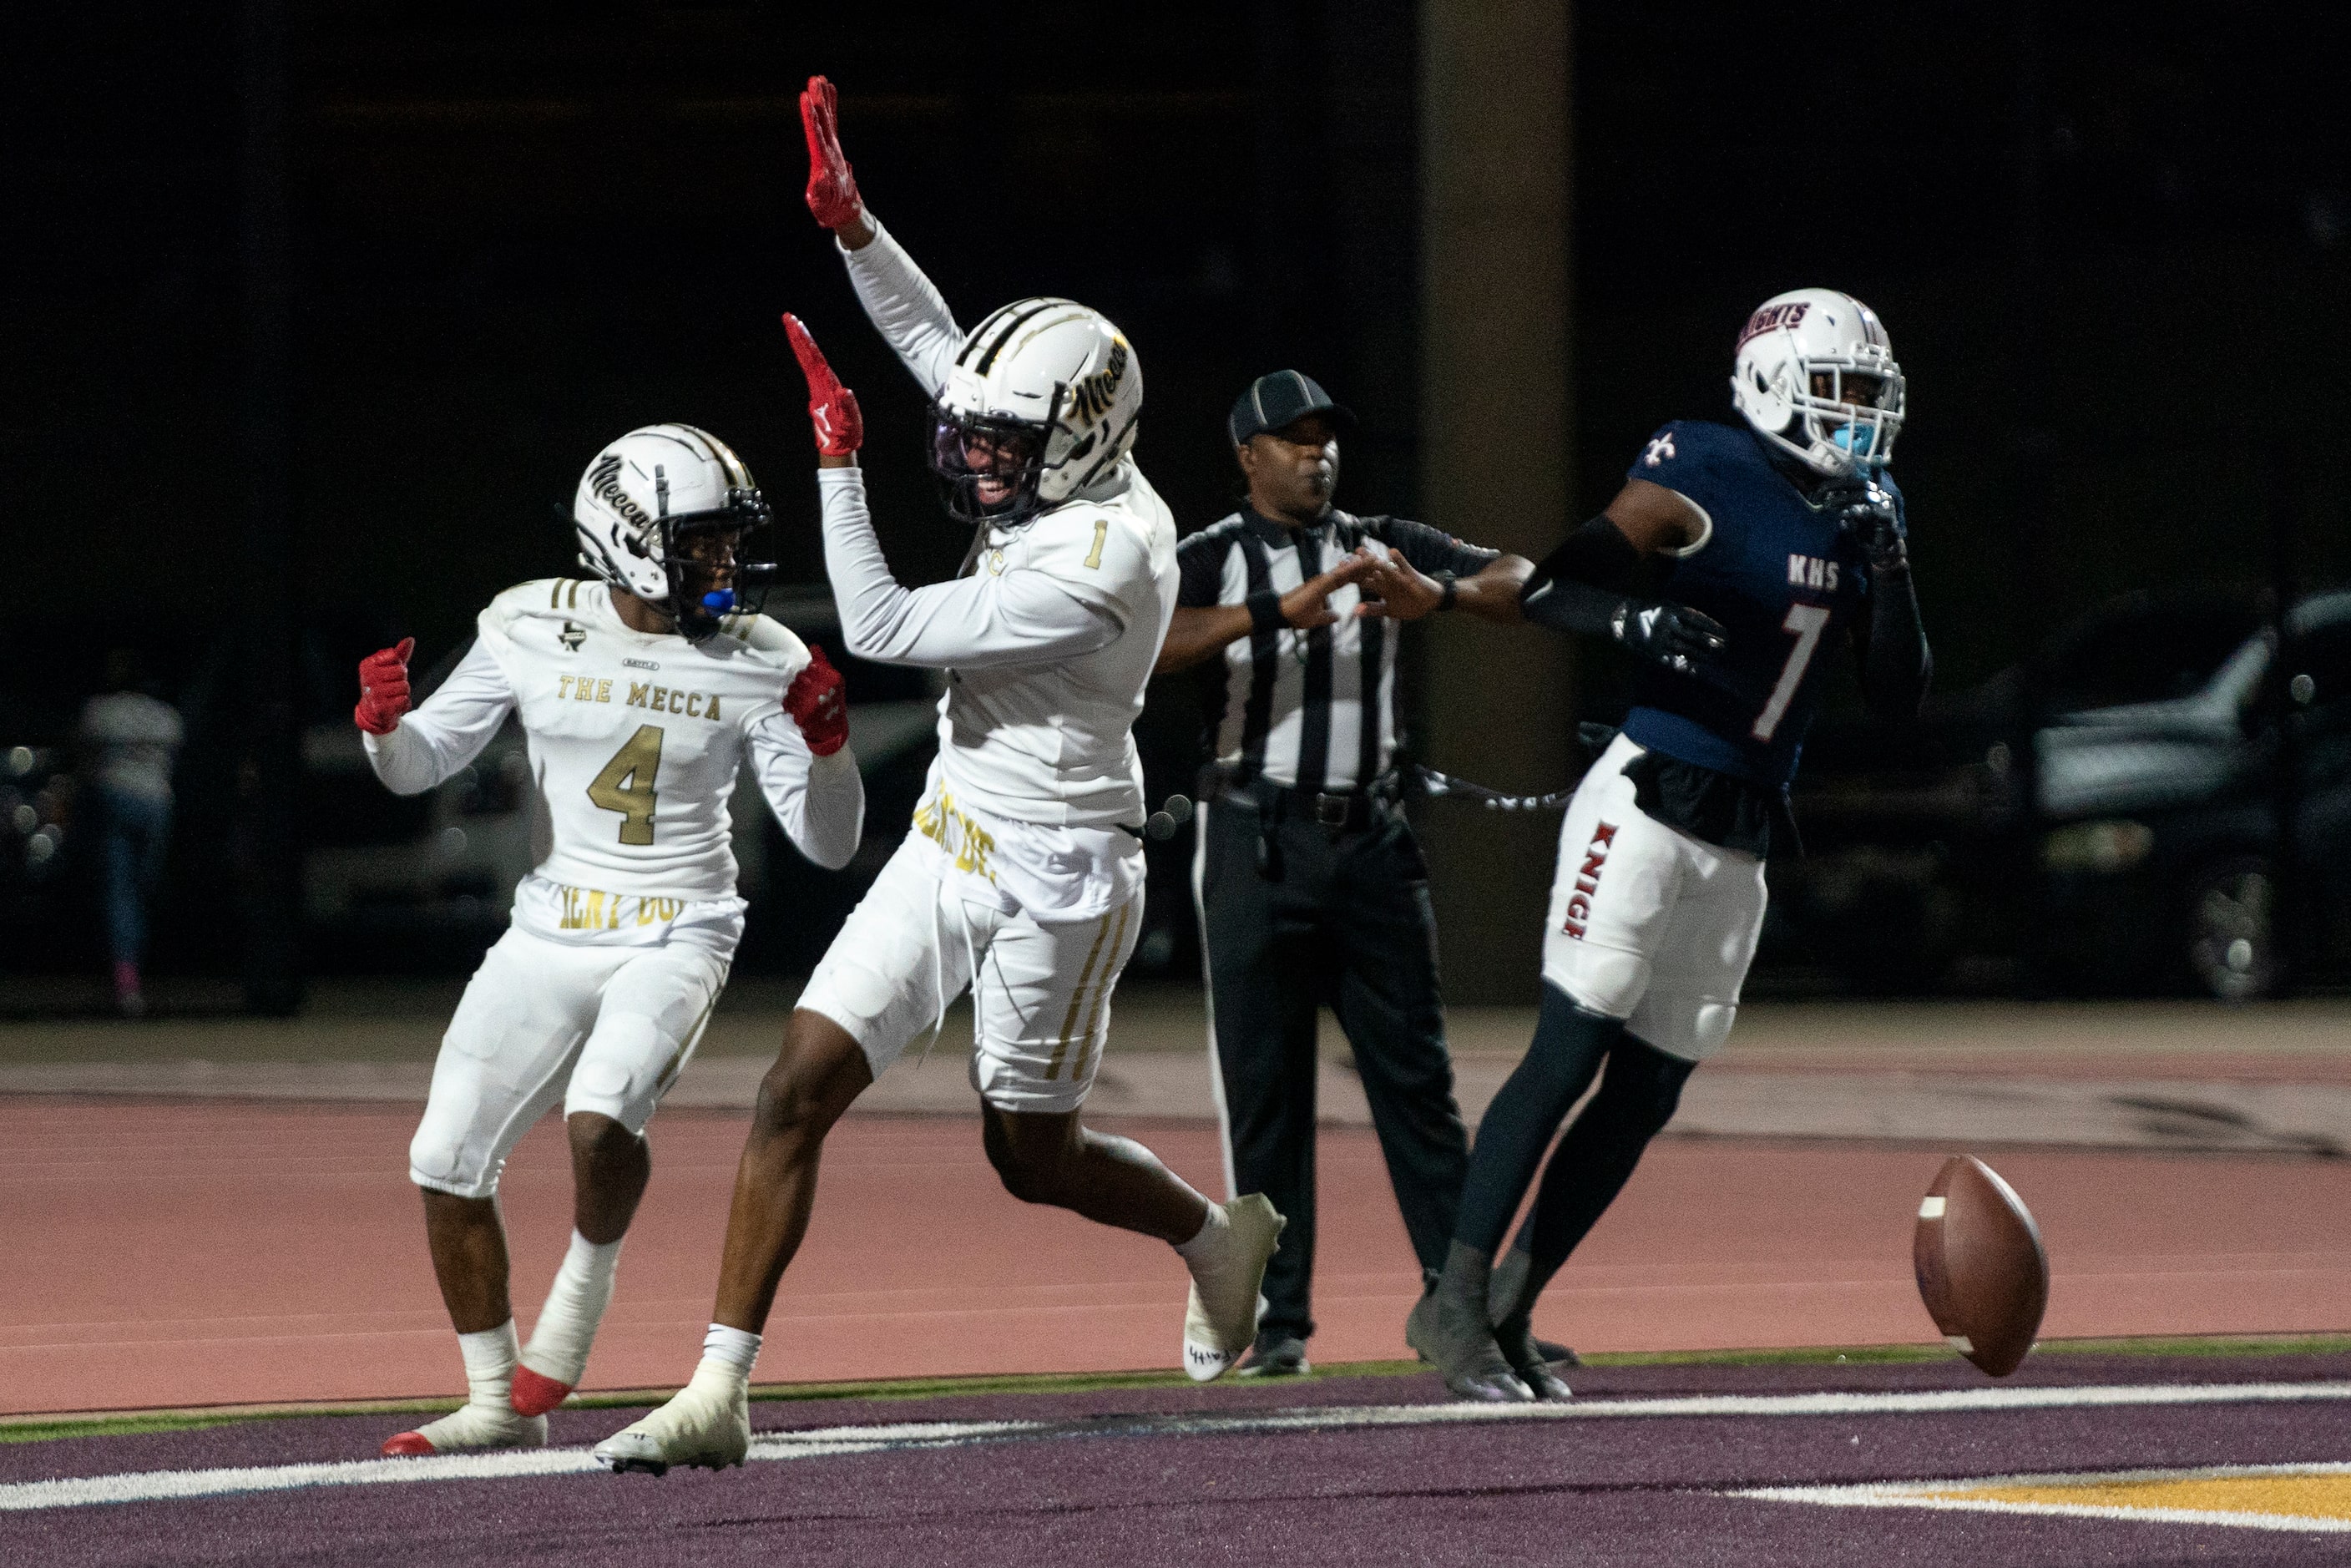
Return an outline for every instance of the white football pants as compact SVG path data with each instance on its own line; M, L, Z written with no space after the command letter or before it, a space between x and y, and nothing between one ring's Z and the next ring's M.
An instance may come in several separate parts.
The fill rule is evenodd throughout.
M486 954L455 1009L436 1060L428 1104L411 1147L411 1178L416 1185L470 1199L494 1195L506 1158L523 1134L561 1098L568 1114L596 1112L639 1134L693 1053L727 976L730 960L707 946L680 940L649 947L568 944L511 927Z
M1092 919L1049 923L963 899L948 857L921 833L910 832L832 943L797 1004L834 1020L859 1042L877 1079L968 985L975 990L976 1047L971 1071L972 1084L989 1103L1014 1113L1067 1113L1081 1106L1092 1082L1110 1026L1112 992L1140 934L1143 892Z
M1627 1020L1628 1031L1661 1051L1693 1061L1720 1049L1730 1030L1745 974L1753 957L1767 903L1763 862L1755 855L1715 846L1657 822L1637 809L1635 786L1622 772L1644 749L1620 734L1582 780L1565 816L1550 904L1542 964L1543 978L1593 1012Z

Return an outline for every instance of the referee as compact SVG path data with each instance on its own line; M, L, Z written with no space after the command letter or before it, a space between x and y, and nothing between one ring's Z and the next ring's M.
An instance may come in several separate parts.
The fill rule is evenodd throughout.
M1181 591L1156 672L1221 662L1207 727L1217 763L1200 810L1195 879L1209 988L1214 1054L1232 1191L1263 1191L1290 1222L1263 1281L1269 1305L1243 1375L1305 1373L1315 1215L1314 1157L1317 1006L1331 1005L1351 1044L1397 1201L1426 1281L1443 1266L1467 1166L1467 1138L1453 1094L1425 862L1397 800L1397 642L1389 625L1457 608L1495 622L1515 622L1528 560L1473 547L1416 521L1346 514L1331 504L1339 469L1338 433L1354 419L1304 374L1286 370L1259 378L1236 401L1228 427L1249 492L1246 507L1180 544Z

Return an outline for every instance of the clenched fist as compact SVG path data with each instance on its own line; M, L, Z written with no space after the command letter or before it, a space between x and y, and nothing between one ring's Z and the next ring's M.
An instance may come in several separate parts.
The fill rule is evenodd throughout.
M397 645L369 655L358 665L361 695L354 710L354 721L362 731L379 736L391 734L411 705L407 664L414 645L413 637L402 639Z
M820 646L810 645L810 662L789 686L782 705L798 724L811 752L820 758L832 755L847 741L849 729L844 679L831 664Z

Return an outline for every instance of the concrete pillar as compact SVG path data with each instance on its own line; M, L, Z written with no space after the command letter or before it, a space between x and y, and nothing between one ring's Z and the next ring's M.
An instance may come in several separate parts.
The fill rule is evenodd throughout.
M1568 336L1570 16L1565 0L1421 0L1419 63L1422 307L1421 494L1424 517L1468 539L1540 559L1569 526L1572 413ZM1562 638L1521 627L1496 628L1456 614L1429 621L1416 752L1434 766L1504 789L1552 789L1569 776L1573 726L1571 651ZM1458 1002L1531 1001L1536 996L1540 939L1559 818L1505 816L1454 802L1431 802L1424 813L1448 999Z

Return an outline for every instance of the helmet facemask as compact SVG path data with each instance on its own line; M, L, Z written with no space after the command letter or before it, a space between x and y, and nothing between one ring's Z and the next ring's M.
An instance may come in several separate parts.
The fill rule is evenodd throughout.
M1903 419L1906 385L1898 366L1889 358L1865 363L1851 358L1798 357L1792 361L1801 382L1789 397L1808 451L1815 455L1841 454L1850 472L1864 472L1889 465Z
M1047 447L1055 429L1051 417L1042 422L960 411L935 402L930 408L929 466L940 484L942 505L954 518L976 526L1018 526L1044 508L1040 490L1046 467Z
M697 643L715 634L727 615L758 613L778 569L772 560L756 559L772 516L758 489L732 488L718 510L660 517L661 561L669 586L667 607L680 634Z

